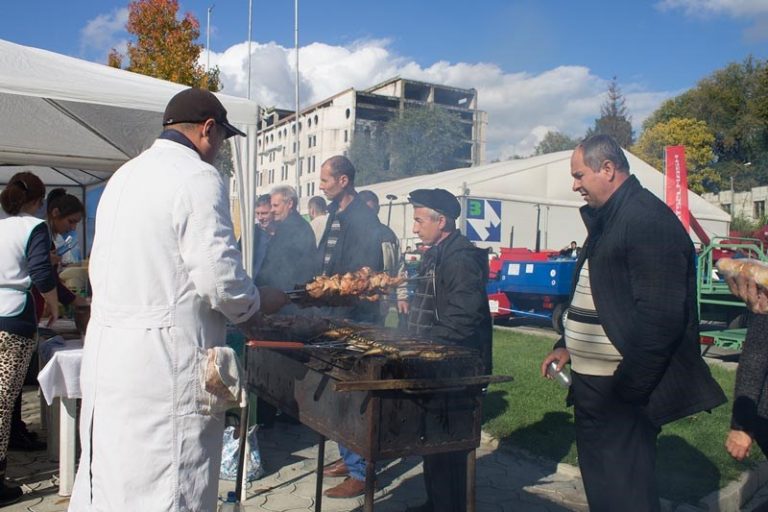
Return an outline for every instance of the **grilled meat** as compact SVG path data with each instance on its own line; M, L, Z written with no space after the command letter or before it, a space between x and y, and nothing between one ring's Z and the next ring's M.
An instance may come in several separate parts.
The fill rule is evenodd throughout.
M405 277L394 277L382 272L374 272L368 267L362 267L361 269L341 275L325 276L319 276L307 284L305 288L309 296L316 299L337 296L356 296L369 301L379 300L381 294L387 294L405 281Z

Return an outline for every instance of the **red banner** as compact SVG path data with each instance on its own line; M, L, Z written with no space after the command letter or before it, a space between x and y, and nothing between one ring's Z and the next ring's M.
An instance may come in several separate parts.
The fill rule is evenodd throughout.
M665 196L666 202L682 223L687 231L689 231L690 225L688 202L687 172L684 146L667 146L665 149L665 172L666 192Z

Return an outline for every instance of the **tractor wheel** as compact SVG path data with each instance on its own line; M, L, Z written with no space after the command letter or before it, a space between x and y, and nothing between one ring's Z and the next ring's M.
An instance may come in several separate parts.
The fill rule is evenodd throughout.
M564 315L567 310L567 304L563 303L559 303L553 308L552 317L552 327L558 334L562 334L564 329Z

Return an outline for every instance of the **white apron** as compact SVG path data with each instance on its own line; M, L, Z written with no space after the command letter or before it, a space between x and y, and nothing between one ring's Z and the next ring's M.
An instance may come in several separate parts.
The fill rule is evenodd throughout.
M200 380L206 348L224 344L226 318L237 324L251 317L259 306L258 292L242 268L241 257L234 240L225 186L217 170L201 160L194 150L168 140L156 140L152 147L119 169L107 185L97 211L95 236L89 271L93 292L91 317L86 336L81 376L83 399L80 426L82 453L69 510L73 512L98 511L215 511L224 417L206 414L208 399Z

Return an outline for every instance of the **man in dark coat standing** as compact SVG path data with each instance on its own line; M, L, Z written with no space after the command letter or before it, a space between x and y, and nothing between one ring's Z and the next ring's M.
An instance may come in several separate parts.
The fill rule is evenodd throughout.
M324 233L318 248L321 269L325 275L342 274L355 271L366 266L377 272L383 271L383 259L382 248L378 234L380 222L377 216L359 197L354 187L355 169L350 160L343 156L333 156L321 165L320 188L331 202L328 208L329 215ZM332 498L350 498L364 493L366 473L373 471L373 467L368 465L363 457L339 445L341 459L324 468L324 475L331 477L347 477L340 484L325 491L325 495ZM379 303L360 300L355 306L334 308L334 315L360 322L377 323L381 315Z
M718 406L727 400L700 355L696 295L695 251L692 242L674 213L631 175L628 162L620 146L608 135L595 135L578 144L571 158L572 187L588 204L580 209L588 234L576 264L576 278L565 325L565 333L541 365L542 376L554 360L559 371L569 360L572 365L572 384L570 396L574 405L577 451L582 476L591 512L652 512L661 509L655 479L656 438L663 424Z
M467 346L478 350L487 374L491 372L492 322L485 288L489 272L487 251L477 248L455 228L462 207L454 195L444 189L419 189L410 193L409 201L414 205L414 232L430 248L423 256L419 270L420 282L410 306L408 322L409 331L428 337L438 342ZM424 480L428 499L425 504L407 509L411 512L465 512L467 503L467 451L458 451L424 456Z
M289 186L278 186L271 191L271 206L275 224L275 232L269 243L264 261L260 270L255 279L257 286L270 286L283 290L289 290L310 280L316 275L317 266L315 240L314 234L310 225L297 211L298 197L294 188Z

